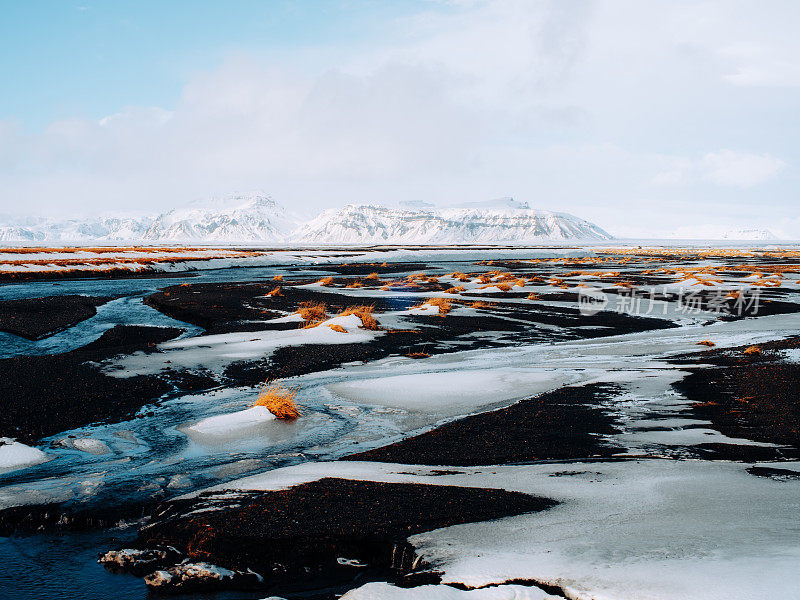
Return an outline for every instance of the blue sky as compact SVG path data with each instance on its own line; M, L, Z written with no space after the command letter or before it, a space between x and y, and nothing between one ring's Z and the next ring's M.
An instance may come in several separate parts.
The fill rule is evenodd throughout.
M172 0L168 1L128 0L72 2L61 0L37 0L29 2L8 2L4 7L0 27L3 51L0 55L0 69L7 92L0 96L0 117L17 119L27 128L40 129L54 120L77 116L98 119L127 106L175 106L183 87L196 72L216 67L230 54L279 55L314 46L356 46L390 34L393 20L420 9L427 3L412 0L397 2L374 0L327 1L245 0L232 2Z
M622 236L715 235L731 229L766 228L781 236L799 238L800 45L795 30L800 18L800 3L784 0L763 3L741 0L344 0L193 2L7 2L0 25L0 214L72 215L130 212L156 213L194 200L259 189L306 214L347 203L384 203L419 200L441 205L511 195L536 207L574 213Z

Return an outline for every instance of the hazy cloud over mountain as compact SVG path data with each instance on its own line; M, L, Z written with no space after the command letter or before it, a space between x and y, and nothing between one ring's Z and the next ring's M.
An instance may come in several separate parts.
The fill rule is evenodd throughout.
M799 43L794 32L800 6L792 2L771 2L769 12L756 3L698 2L467 0L420 3L411 11L386 5L378 24L343 31L344 41L332 30L298 46L251 38L241 45L218 44L205 51L172 85L177 99L153 105L119 104L96 117L76 108L74 116L54 115L39 128L18 110L0 113L0 212L85 213L100 211L155 211L200 197L259 187L306 215L347 203L422 201L443 205L505 195L527 200L533 207L572 212L616 228L619 235L655 235L677 229L685 219L727 227L760 226L800 238L795 216L798 154L796 109L800 84ZM156 54L164 61L171 60L169 42L154 40ZM103 9L88 8L79 15L91 22ZM50 92L61 93L57 80Z

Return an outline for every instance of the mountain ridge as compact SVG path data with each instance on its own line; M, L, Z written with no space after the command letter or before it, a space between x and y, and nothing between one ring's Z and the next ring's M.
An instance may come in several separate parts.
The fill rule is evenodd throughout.
M26 219L0 226L0 242L59 242L230 243L243 242L341 244L387 243L437 243L448 244L471 243L522 243L528 241L582 240L588 241L614 239L597 225L569 214L529 208L528 203L506 198L440 208L421 202L410 202L398 208L364 204L353 204L323 211L311 220L303 221L269 196L257 193L210 200L170 210L153 217L99 217L84 219Z

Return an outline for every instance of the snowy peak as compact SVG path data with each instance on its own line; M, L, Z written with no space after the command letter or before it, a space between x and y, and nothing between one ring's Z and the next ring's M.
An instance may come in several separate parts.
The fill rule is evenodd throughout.
M297 221L287 214L284 208L267 195L236 196L220 201L211 201L210 205L175 209L157 217L144 234L142 239L150 241L171 241L175 242L202 241L232 242L257 241L278 242L283 240L290 231L296 227Z
M416 243L453 244L513 243L549 240L600 240L611 239L610 235L596 225L568 214L522 208L520 203L505 202L498 209L485 207L411 210L406 208L397 209L368 205L352 205L326 211L294 233L291 239L307 243Z
M744 241L759 241L775 240L780 239L770 231L765 229L739 229L725 232L721 238L726 239Z

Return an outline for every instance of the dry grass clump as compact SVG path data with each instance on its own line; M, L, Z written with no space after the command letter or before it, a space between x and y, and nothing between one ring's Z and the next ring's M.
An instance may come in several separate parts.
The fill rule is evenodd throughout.
M297 312L305 322L304 328L314 326L327 318L327 308L325 304L321 302L306 301L301 303Z
M745 354L749 355L760 354L762 349L758 346L753 345L746 348L743 352Z
M377 272L373 272L366 276L366 279L369 280L379 280L379 276Z
M490 308L492 305L489 303L482 301L475 301L469 306L472 308L479 309L483 309Z
M333 277L326 277L316 282L320 285L327 287L331 286L334 282Z
M500 283L496 285L496 287L503 292L507 292L511 290L511 286L507 283Z
M484 274L485 275L481 275L477 278L479 283L486 284L490 283L492 278L488 275Z
M283 294L280 286L273 288L271 291L266 294L269 298L270 297L282 296Z
M459 293L465 291L465 290L464 286L455 286L444 290L444 293L453 294Z
M283 281L283 275L279 274L272 278L272 281L277 282Z
M360 288L364 287L364 285L361 281L357 280L356 280L344 286L347 288Z
M526 299L531 300L539 300L540 298L537 294L533 293L529 293Z
M466 282L470 280L470 279L465 273L459 272L455 272L445 275L445 277L449 277L453 279L457 280L461 282Z
M372 314L375 306L369 305L360 305L347 308L336 316L343 316L356 315L362 322L362 327L369 330L380 330L380 325Z
M423 306L425 304L438 307L440 316L446 315L452 308L452 304L451 300L443 298L429 298L423 302Z
M337 332L342 333L348 333L346 329L342 326L338 324L333 323L327 325L329 328Z
M709 340L703 340L697 343L697 345L700 345L709 347L713 347L717 344Z
M425 352L414 352L404 355L407 357L414 359L421 359L430 357L430 354L429 354Z
M299 417L301 413L294 400L297 390L285 387L278 383L270 385L264 384L259 394L254 406L264 406L279 419L288 420L293 420Z

